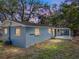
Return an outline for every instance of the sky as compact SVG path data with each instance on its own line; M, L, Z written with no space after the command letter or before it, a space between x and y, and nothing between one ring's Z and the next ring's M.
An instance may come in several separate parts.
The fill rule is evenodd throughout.
M62 2L66 1L64 0L40 0L51 5L52 4L57 4L59 6L61 3Z

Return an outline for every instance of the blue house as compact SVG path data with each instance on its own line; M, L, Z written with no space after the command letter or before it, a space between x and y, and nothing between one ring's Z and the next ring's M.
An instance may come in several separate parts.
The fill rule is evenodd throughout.
M15 46L19 47L26 48L35 44L42 42L44 42L44 41L49 39L53 37L54 38L67 39L71 39L71 30L68 28L54 28L51 26L46 25L34 24L23 23L16 21L5 20L3 23L3 31L4 29L3 33L4 31L3 37L4 35L4 41L8 41L11 40L12 44Z

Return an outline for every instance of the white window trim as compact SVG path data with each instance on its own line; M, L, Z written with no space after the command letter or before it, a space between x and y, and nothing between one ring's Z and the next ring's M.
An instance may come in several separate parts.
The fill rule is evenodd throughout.
M8 33L8 29L6 27L4 30L4 34L7 34Z
M50 28L48 28L48 33L51 34L52 34L52 29Z
M35 28L35 34L36 36L40 35L40 29L39 28Z
M15 36L21 36L21 28L16 28L15 34L17 35Z

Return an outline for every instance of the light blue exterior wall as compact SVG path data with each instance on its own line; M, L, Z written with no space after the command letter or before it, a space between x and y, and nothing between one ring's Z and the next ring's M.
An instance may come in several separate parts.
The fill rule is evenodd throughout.
M29 47L33 45L44 41L50 38L51 38L52 35L48 33L48 27L40 27L39 26L40 34L41 35L37 36L34 35L35 34L35 28L37 27L18 27L19 28L21 29L21 36L16 36L16 29L17 27L11 27L10 29L11 31L11 36L10 34L11 40L13 45L18 47L25 48ZM6 36L5 39L6 41L9 40L9 29L7 27L8 31L8 33L4 36ZM33 35L32 35L32 34L33 34Z
M11 33L10 37L13 45L16 46L21 47L23 47L21 48L26 47L26 41L24 35L25 31L24 33L24 27L19 27L21 30L21 36L16 36L16 28L18 27L10 27ZM8 33L3 35L5 35L5 41L8 41L9 39L9 28L6 29L8 29Z
M16 27L12 27L14 28L11 28L11 40L13 45L15 46L22 47L22 48L26 46L25 43L26 45L26 41L24 35L25 31L24 33L24 27L19 27L21 30L21 35L20 36L16 36Z
M40 31L40 35L38 36L33 35L35 34L35 28L37 27L26 27L26 35L25 33L26 37L25 35L26 39L26 47L28 47L35 44L39 43L51 38L52 34L49 34L48 31L48 27L39 27Z

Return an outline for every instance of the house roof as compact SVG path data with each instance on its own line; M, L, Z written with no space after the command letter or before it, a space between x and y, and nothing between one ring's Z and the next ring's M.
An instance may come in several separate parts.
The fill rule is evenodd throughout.
M26 26L41 26L48 27L59 28L68 28L64 26L59 26L61 27L57 26L54 26L50 24L42 24L38 23L38 24L27 22L26 22L14 21L16 20L13 21L21 24L22 24Z
M35 23L25 22L13 21L24 25L36 26L50 26L47 24L43 24L37 23L39 24Z
M14 20L10 21L12 20L5 20L2 25L4 26L2 27L14 26L18 27L17 26L30 27L40 27L40 26L44 27L48 27L59 28L66 28L69 29L66 27L62 27L64 26L58 27L59 26L53 27L52 25L46 24L38 24L27 22L22 22Z
M47 27L51 26L47 24L38 24L27 22L23 22L12 20L13 21L9 20L5 20L3 23L3 27L10 26L49 26Z

